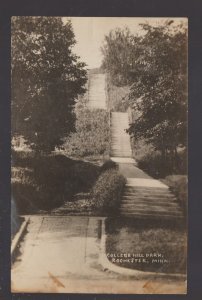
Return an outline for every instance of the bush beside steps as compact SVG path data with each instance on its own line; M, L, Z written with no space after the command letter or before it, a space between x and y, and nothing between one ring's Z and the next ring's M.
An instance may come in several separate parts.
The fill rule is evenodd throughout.
M109 214L117 212L118 209L120 205L121 199L126 181L125 177L120 174L116 169L112 168L110 169L105 171L101 174L93 187L91 191L91 196L93 201L93 205L95 209L105 213Z

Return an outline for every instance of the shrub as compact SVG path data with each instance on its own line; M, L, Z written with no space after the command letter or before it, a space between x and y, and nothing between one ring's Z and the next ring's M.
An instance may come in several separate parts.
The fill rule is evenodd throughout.
M162 181L167 184L176 196L179 202L179 203L183 210L186 216L187 212L188 200L188 193L187 182L188 184L187 176L185 175L172 175L168 176Z
M118 167L118 165L113 161L109 159L110 160L106 160L101 167L101 170L102 172L110 169L117 169Z
M133 153L133 155L137 161L140 161L145 158L144 157L148 155L152 152L154 152L154 149L152 145L147 143L142 139L143 140L138 140L138 141L132 137L131 140L131 145Z
M172 169L169 163L168 162L163 160L161 154L158 152L154 152L154 151L147 154L140 159L138 161L138 166L152 176L156 178L159 178L164 177L169 174L172 174Z
M117 86L113 84L110 75L108 75L106 80L107 82L108 101L108 109L112 111L126 112L129 106L129 102L128 98L130 90L129 86L125 85L126 86Z
M95 208L100 209L104 212L115 212L119 206L121 199L121 198L126 181L124 177L120 174L119 174L117 170L111 169L105 171L100 175L93 188L92 187L91 195L93 199Z
M151 148L150 147L150 152L145 152L147 153L143 154L137 158L136 159L138 163L138 166L152 176L156 178L162 178L169 175L174 174L186 174L187 169L187 165L186 156L184 152L178 153L178 159L176 162L172 156L168 155L164 158L162 156L160 152Z
M94 165L90 163L76 160L72 160L62 155L33 157L20 155L17 154L15 158L15 167L13 167L12 177L12 191L19 213L33 213L40 209L50 210L51 209L59 206L66 201L71 201L74 194L81 192L86 192L90 190L100 173L100 167Z
M72 134L66 139L63 147L65 152L68 156L79 157L83 157L91 155L101 155L109 153L110 141L109 115L105 110L101 109L95 109L91 110L82 106L76 112L77 121L76 122L76 132Z
M17 209L18 213L23 214L29 213L33 213L37 211L38 210L40 206L40 202L38 203L39 198L37 197L38 195L36 188L33 185L19 182L17 182L16 181L12 183L12 193Z

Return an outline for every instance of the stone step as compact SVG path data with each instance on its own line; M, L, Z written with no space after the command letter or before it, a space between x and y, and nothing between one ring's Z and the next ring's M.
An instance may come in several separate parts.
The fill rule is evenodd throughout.
M131 152L129 153L133 152L129 149L130 148L126 146L124 147L125 146L120 147L122 146L117 147L119 146L114 147L116 146L111 146L111 149L115 151L113 152Z
M112 123L116 122L120 120L126 122L126 121L129 122L128 117L124 115L122 116L114 116L112 115L111 117Z
M119 139L121 140L111 144L111 148L112 147L116 149L119 149L126 148L130 150L131 152L130 144L127 140L126 143L123 138L123 140Z
M145 219L143 218L149 219L147 218L154 219L158 219L156 218L161 219L184 219L184 216L182 215L178 216L180 215L175 216L177 215L165 214L159 214L159 215L151 213L134 212L130 213L126 212L121 214L123 217L132 218L136 218Z
M111 114L113 118L120 117L127 117L128 119L128 113L126 112L111 112Z
M161 194L161 193L163 194L168 193L170 194L171 192L169 188L167 189L159 187L155 187L143 186L135 186L127 185L129 186L125 187L125 192L126 190L129 191L140 192L152 194L150 193L157 193Z
M113 133L111 131L111 134L112 140L116 140L115 141L119 139L123 138L129 141L130 141L130 138L128 134L123 132L118 131Z
M116 151L112 149L111 148L111 153L116 155L113 156L117 156L121 157L121 155L125 156L126 154L130 156L133 156L130 154L133 154L129 151Z
M115 148L111 148L111 152L112 150L113 152L118 154L125 153L130 153L131 155L131 151L128 150L130 149L125 148L127 149L122 148L124 149L119 148L121 149Z
M122 214L142 214L162 215L162 214L167 215L173 216L180 217L183 215L182 212L178 211L168 211L164 209L161 210L157 209L148 209L142 208L144 209L138 208L128 209L124 208L120 208L121 215Z
M125 148L130 149L130 145L129 141L124 141L124 139L121 140L120 138L120 140L112 143L111 146L112 147L119 149L120 148Z
M154 187L150 187L144 186L146 187L141 186L137 187L139 186L129 186L125 187L125 192L132 193L133 193L149 194L149 196L152 192L153 194L166 195L173 195L172 191L169 188L167 189L155 187L153 188Z
M89 101L97 101L97 100L101 102L103 101L106 102L106 99L104 95L100 96L96 95L89 95Z
M115 135L119 136L123 136L128 137L129 140L130 138L130 136L126 133L125 129L127 129L127 127L123 128L125 127L122 127L118 129L117 128L115 129L110 129L111 134L114 136L117 136Z
M119 158L131 158L131 153L127 153L123 154L124 153L117 154L119 153L114 153L112 150L110 153L111 156Z
M115 147L115 146L120 148L125 147L127 146L130 150L131 149L131 145L129 140L123 137L118 137L116 141L114 140L112 141L111 146L111 147Z
M167 185L166 185L160 181L152 178L127 178L127 180L126 187L131 186L137 187L154 188L160 188L166 190L168 190L169 189Z
M111 120L111 129L116 127L116 126L120 127L124 125L125 126L129 127L129 123L128 120L124 119L120 119L122 118L116 120L112 119Z
M111 151L112 151L118 154L125 153L131 153L129 154L133 153L127 148L121 148L121 146L118 150L117 146L115 149L115 147L111 147Z
M124 123L120 121L121 122L117 122L117 124L115 123L111 123L111 126L110 131L113 132L118 132L120 129L120 132L122 132L129 136L129 135L126 131L127 128L129 127L128 122L124 122Z
M122 129L128 128L129 126L128 121L124 120L119 120L115 121L111 120L111 126L110 130L116 130L117 128Z
M114 125L118 125L119 126L121 124L127 124L125 125L129 126L129 122L128 119L124 118L118 118L114 119L116 118L111 118L111 125L113 126Z
M118 120L116 121L112 120L111 123L111 128L109 129L114 130L118 129L116 128L121 128L121 129L125 127L128 128L129 126L128 121L126 120Z
M117 116L113 114L112 115L111 117L112 121L118 121L119 120L128 121L128 117L126 112L126 116L125 114L123 115L117 115Z
M117 144L115 145L111 145L111 149L112 148L115 150L127 149L128 151L132 152L129 146L130 145L124 145L126 146L119 144L121 145Z
M111 149L111 153L116 155L113 156L120 156L120 158L123 153L123 155L127 154L131 156L132 152L131 154L131 151L127 151L121 150L123 151L119 150L121 151L115 150L112 148Z
M127 145L122 145L124 144L120 145L122 144L118 145L120 144L113 145L112 143L111 148L114 148L115 150L126 149L130 150L132 152L130 149L129 145L125 144Z
M123 196L123 199L133 199L135 198L140 199L151 200L153 199L165 201L171 199L169 200L175 201L177 200L175 196L171 194L172 195L166 195L152 194L148 195L150 194L144 195L146 194L131 193L129 194L125 192Z
M125 148L131 151L130 146L131 145L127 143L126 145L124 142L122 143L123 142L119 143L121 142L113 144L112 143L111 148L117 149L117 150Z
M131 145L129 140L123 137L119 137L115 140L112 140L111 146L122 147L120 148L125 147L127 146L130 150L131 149Z
M129 149L129 145L128 148L126 145L125 147L120 145L119 147L118 145L114 146L112 144L111 149L114 150L116 152L122 152L126 151L131 153L132 152L130 148Z
M130 137L125 130L126 128L127 130L127 127L123 128L125 127L121 127L119 128L114 129L112 128L111 127L110 132L114 135L118 134L117 135L127 136L129 140Z
M121 209L132 210L141 209L146 211L149 210L167 211L172 211L176 212L180 211L180 209L178 205L173 206L171 205L163 205L155 203L146 204L144 203L137 203L133 204L129 203L122 203L121 207L120 207Z
M111 140L115 142L119 141L124 139L125 141L130 142L130 140L129 136L123 133L122 135L120 132L116 132L118 133L116 134L111 135Z
M97 102L106 104L106 101L104 97L100 98L96 97L91 97L93 98L89 97L89 102Z
M116 145L118 142L118 144L123 142L124 140L124 144L121 145L127 144L130 148L130 140L129 139L125 137L119 137L121 136L114 138L111 139L112 144L111 142L112 145Z
M139 189L139 187L128 186L127 188L126 186L124 192L130 194L145 195L145 196L149 195L148 196L152 194L154 195L165 196L163 195L168 196L174 196L174 195L169 189L165 189L161 190L162 189L157 190L156 188L152 188L150 192L148 189Z
M116 131L114 132L118 131L118 129L122 131L120 132L125 132L125 135L126 133L129 137L129 135L125 130L130 127L129 126L128 122L118 121L116 122L118 123L114 122L112 123L111 121L111 125L110 130L112 131Z
M121 148L125 147L126 149L126 147L131 150L130 142L127 140L123 138L122 140L120 137L120 139L116 141L112 141L111 146L112 147L117 148Z
M105 74L94 74L89 76L88 93L88 104L89 108L97 108L106 109L106 101L105 82Z
M123 133L121 134L119 131L116 135L116 133L111 133L111 135L113 138L112 137L113 141L115 141L116 142L121 140L125 140L129 142L130 142L130 140L129 136Z
M160 200L155 198L151 199L148 199L136 197L137 198L129 198L131 199L126 198L122 198L122 202L120 203L127 203L131 204L140 203L144 203L149 205L151 204L152 206L152 203L156 203L162 205L171 205L175 206L176 204L178 207L179 203L178 204L177 200L169 199L165 200L160 199Z
M181 212L181 208L177 205L173 205L175 206L169 204L167 205L161 205L161 203L157 203L149 204L141 202L136 202L138 203L132 203L134 204L128 203L122 203L120 207L120 209L131 211L135 210L140 209L143 211L152 210L164 211L169 212L167 211Z
M124 153L116 153L113 151L111 151L110 154L111 156L119 158L124 158L122 159L127 158L132 158L132 156L130 152Z
M120 139L119 141L115 142L114 141L111 145L111 147L119 149L124 148L126 148L130 150L131 151L130 143L127 141L126 142L123 138L122 140Z
M111 148L117 149L117 150L125 148L131 151L132 153L131 149L130 144L129 142L124 140L125 139L119 139L121 140L111 143Z

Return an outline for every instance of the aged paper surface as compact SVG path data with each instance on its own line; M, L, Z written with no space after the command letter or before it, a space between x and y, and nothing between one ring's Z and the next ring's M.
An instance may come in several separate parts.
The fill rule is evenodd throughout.
M12 26L12 191L11 290L16 293L92 293L123 294L185 294L187 290L187 154L187 32L188 22L186 18L155 18L41 17L12 17Z

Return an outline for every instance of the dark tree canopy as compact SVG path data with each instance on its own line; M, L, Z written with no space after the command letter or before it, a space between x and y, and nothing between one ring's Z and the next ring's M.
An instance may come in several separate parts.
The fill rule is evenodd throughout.
M120 29L110 33L105 39L103 50L103 65L114 79L115 83L119 77L118 85L127 83L130 87L130 94L128 104L136 113L137 117L136 121L130 126L129 131L136 139L144 138L147 142L152 143L155 147L163 152L166 150L175 151L179 145L186 146L187 122L187 30L183 24L174 26L173 22L169 21L156 28L147 24L141 24L143 34L138 36L134 36L127 30Z
M72 48L76 42L70 20L65 25L60 17L12 17L12 127L13 135L23 135L28 144L35 150L48 152L53 151L55 147L62 144L62 138L74 130L75 117L73 111L73 107L78 96L85 91L84 86L86 82L86 75L85 64L79 61L79 57L72 53Z

